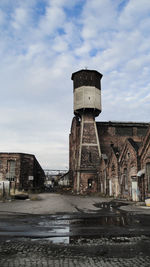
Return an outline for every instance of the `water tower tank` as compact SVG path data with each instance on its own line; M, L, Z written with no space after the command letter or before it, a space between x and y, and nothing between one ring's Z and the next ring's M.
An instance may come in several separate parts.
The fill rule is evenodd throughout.
M101 83L100 83L102 76L102 74L94 70L91 70L83 69L72 74L71 80L72 79L73 80L74 94L74 114L80 116L84 113L82 112L88 111L93 112L94 116L98 116L100 114L101 110Z

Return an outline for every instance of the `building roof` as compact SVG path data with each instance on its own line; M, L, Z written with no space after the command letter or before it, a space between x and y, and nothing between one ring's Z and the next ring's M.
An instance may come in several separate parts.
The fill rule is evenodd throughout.
M73 80L75 75L81 72L90 72L88 73L93 72L97 74L102 78L103 75L99 72L95 70L83 69L80 70L76 72L72 73L71 79Z
M105 125L106 126L121 126L121 127L125 126L129 126L132 127L130 126L134 127L132 126L141 127L148 127L150 126L150 122L133 122L129 121L131 122L119 121L96 121L97 126Z
M0 152L0 156L2 153L2 155L4 154L13 155L17 155L15 154L20 155L26 155L36 157L34 156L36 155L27 153L17 152Z

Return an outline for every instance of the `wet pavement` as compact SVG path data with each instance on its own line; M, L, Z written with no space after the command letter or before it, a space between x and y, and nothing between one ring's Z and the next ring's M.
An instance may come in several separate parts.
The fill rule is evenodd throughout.
M95 207L92 212L86 212L78 209L78 212L62 213L44 215L16 213L18 214L2 212L0 216L0 267L11 266L92 266L150 266L150 216L145 214L136 214L119 209L128 203L112 201L104 203L94 203Z
M150 235L150 216L146 215L133 214L120 210L119 208L122 204L115 201L114 202L94 204L98 209L92 213L83 213L82 211L78 212L70 213L58 213L54 215L46 215L14 214L10 215L6 214L1 214L0 225L0 235L1 239L5 239L9 237L43 238L47 238L55 243L59 240L65 240L64 243L70 243L70 237L74 238L81 237L88 237L92 238L96 237L100 238L105 237L117 236L119 235L128 237L146 234L146 235Z

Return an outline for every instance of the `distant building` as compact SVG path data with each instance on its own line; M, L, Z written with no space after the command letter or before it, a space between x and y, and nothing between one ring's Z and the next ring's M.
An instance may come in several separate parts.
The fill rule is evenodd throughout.
M34 155L30 154L20 153L0 153L0 181L10 181L12 186L19 190L26 190L24 191L31 190L42 190L44 186L45 174L42 168L38 162Z
M62 177L69 171L65 170L56 170L50 169L46 169L44 170L45 174L45 185L50 185L57 186L60 179Z
M70 178L73 183L73 187L74 191L80 194L94 192L100 192L103 194L111 196L124 198L136 201L142 200L150 194L150 123L126 122L96 122L95 117L99 115L101 111L101 86L100 82L103 75L94 70L82 70L72 74L74 99L74 112L75 116L72 121L71 130L69 140L70 145L69 150L69 168Z
M64 174L58 179L58 185L61 187L69 187L73 184L71 184L69 172L68 172Z

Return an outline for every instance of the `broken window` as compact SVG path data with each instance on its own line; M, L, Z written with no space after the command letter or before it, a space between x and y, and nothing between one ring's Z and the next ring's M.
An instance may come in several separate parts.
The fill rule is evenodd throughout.
M88 188L92 188L93 179L88 179Z
M7 180L12 181L16 180L15 179L15 176L16 162L15 160L8 160L7 165L8 163L7 167L7 171L8 169L6 176Z

